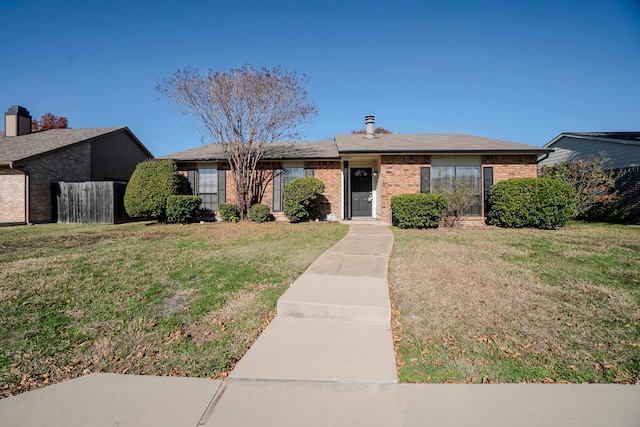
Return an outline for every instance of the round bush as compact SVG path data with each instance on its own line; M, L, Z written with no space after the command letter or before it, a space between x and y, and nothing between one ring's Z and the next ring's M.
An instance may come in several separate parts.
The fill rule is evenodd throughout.
M249 219L254 222L259 223L264 223L270 221L271 215L270 209L267 205L261 204L254 204L249 208L248 213Z
M393 224L401 228L438 228L441 218L445 215L447 206L446 198L440 194L424 193L406 194L391 197L391 207Z
M529 227L544 229L555 229L565 225L576 215L575 194L573 187L557 179L545 178L517 178L499 182L491 187L489 198L489 211L487 215L487 222L492 225L513 228Z
M167 218L167 222L172 223L180 223L185 224L195 219L198 215L199 208L201 203L201 198L196 196L179 195L168 196L166 212Z
M219 205L218 209L218 213L221 218L226 222L236 222L239 220L240 216L239 210L235 204L228 203L224 203Z
M324 190L324 184L321 180L311 177L304 177L295 179L285 185L283 194L284 214L291 222L301 222L318 217L318 207L315 203L318 197Z
M179 180L175 163L171 160L149 160L138 164L131 177L125 191L124 200L125 209L128 215L135 218L152 218L164 220L166 213L166 205L168 197L176 194L178 190Z

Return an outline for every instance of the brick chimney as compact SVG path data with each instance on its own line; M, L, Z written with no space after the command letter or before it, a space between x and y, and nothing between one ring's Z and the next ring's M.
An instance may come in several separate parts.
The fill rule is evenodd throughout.
M8 110L5 114L5 136L10 137L23 135L31 133L32 118L26 108L15 105L8 109Z
M365 117L365 137L368 138L373 138L375 137L374 130L374 116L372 115L368 115L366 116Z

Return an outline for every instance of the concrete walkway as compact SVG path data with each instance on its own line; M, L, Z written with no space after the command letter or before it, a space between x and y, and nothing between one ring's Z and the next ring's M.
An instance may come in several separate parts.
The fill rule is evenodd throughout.
M129 376L110 374L94 374L6 399L0 400L0 426L237 426L448 426L541 426L640 426L640 387L612 385L524 385L520 384L474 385L397 384L391 329L387 277L388 258L393 244L393 236L387 228L377 225L351 225L349 234L314 263L278 301L278 314L224 382L205 379Z

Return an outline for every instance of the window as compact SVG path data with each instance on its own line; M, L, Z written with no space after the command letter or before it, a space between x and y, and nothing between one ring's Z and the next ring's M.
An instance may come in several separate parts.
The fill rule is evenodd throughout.
M218 207L218 171L214 168L200 168L198 171L198 189L197 194L202 200L201 208L212 211L216 211Z
M420 192L423 193L429 193L430 191L430 167L421 167L421 188Z
M493 184L493 167L483 167L484 183L484 197L485 215L486 217L487 210L489 205L488 204L490 189Z
M481 215L481 207L480 198L481 192L480 167L476 166L434 166L431 178L431 188L434 193L443 193L459 191L463 189L468 189L473 195L473 202L467 212L468 216L477 216Z
M306 170L302 167L287 167L282 169L277 169L273 171L274 176L273 179L273 212L281 212L283 209L283 194L284 186L293 180L300 177L308 176Z

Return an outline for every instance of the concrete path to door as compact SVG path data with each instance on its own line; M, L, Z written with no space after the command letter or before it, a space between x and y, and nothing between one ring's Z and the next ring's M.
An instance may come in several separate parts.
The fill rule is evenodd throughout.
M0 400L0 426L152 426L156 427L191 426L491 426L640 426L640 386L627 385L569 384L565 385L527 384L472 385L450 384L397 384L390 321L390 307L387 283L387 265L393 243L391 231L381 225L353 225L345 238L315 261L279 300L277 315L226 380L132 376L109 374L94 374L6 399Z

